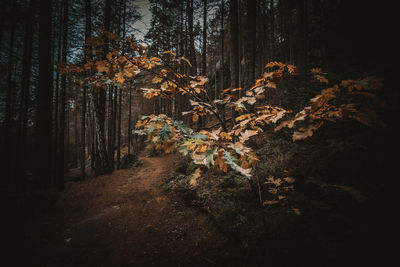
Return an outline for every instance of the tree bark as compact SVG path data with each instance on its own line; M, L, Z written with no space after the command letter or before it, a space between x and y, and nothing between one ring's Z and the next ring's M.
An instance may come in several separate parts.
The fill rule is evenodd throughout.
M301 73L305 72L307 63L307 50L306 43L307 21L307 0L297 0L297 7L298 11L297 20L298 38L297 43L298 47L297 56L297 67L299 72Z
M24 46L22 69L21 94L20 109L20 122L18 130L18 143L17 154L18 152L17 168L18 188L25 189L25 175L27 158L26 154L27 138L28 112L30 92L30 82L32 62L32 51L33 43L34 27L36 4L36 0L30 0L29 4L28 15L26 19L25 29Z
M95 174L96 176L111 172L111 169L107 149L105 137L105 123L106 91L104 90L98 90L95 96L93 103L95 120L96 142L96 151ZM111 8L112 0L105 0L104 19L104 25L105 31L110 31ZM108 52L108 40L105 36L106 41L106 45L104 48L103 59L105 59Z
M64 183L65 161L65 130L66 114L65 116L66 102L67 78L66 74L61 74L60 106L61 104L60 111L60 118L59 141L58 143L59 149L58 159L59 163L57 167L58 171L57 178L57 185L60 190L64 190ZM67 62L68 28L68 0L63 0L64 7L63 22L63 34L62 51L62 62L66 64Z
M81 169L81 179L84 180L85 178L85 168L86 150L85 152L86 146L86 116L87 94L87 86L84 85L82 95L82 104L81 127L81 157L80 161ZM91 0L85 0L85 41L86 43L90 37L91 39L91 4ZM85 60L91 59L91 47L86 47L85 54Z
M130 84L129 89L128 107L129 108L128 113L128 131L127 135L128 139L128 154L130 154L131 142L131 134L132 130L131 125L131 119L132 107L131 109L132 103L132 84Z
M224 89L224 78L225 80L224 69L224 7L225 5L224 0L221 0L221 45L220 49L221 57L221 73L220 88L221 93Z
M207 10L208 8L207 4L207 0L202 0L204 1L203 6L203 38L202 57L202 75L206 76L207 74L207 32Z
M244 31L244 36L245 36L243 44L244 46L245 68L244 69L244 89L246 90L251 87L255 77L255 63L256 57L255 59L256 47L256 0L248 0L246 3L246 31Z
M238 43L239 43L238 20L238 0L230 0L230 9L229 13L230 21L230 84L231 88L239 88L239 48ZM237 113L232 107L232 116L233 122L237 114Z
M13 90L13 79L14 55L15 34L16 22L16 17L13 15L11 15L11 26L9 40L8 59L7 74L7 78L6 87L7 85L6 96L5 119L4 123L5 135L4 146L5 168L5 177L11 185L12 179L12 166L13 162L11 154L11 148L10 146L12 142L10 142L12 136L11 131L11 119L13 115L13 109L12 111L13 103L12 104L13 96L12 98ZM13 0L11 14L15 14L17 8L16 4L17 0Z
M39 30L39 83L37 91L37 104L35 145L36 155L35 181L37 185L43 188L46 188L50 186L51 178L51 164L52 166L51 153L52 125L52 92L53 70L51 62L51 50L52 0L41 0L40 3Z
M193 75L197 75L197 69L196 56L194 42L193 23L193 0L187 0L187 5L186 9L187 15L188 24L189 42L189 59L192 65L190 69L190 74Z

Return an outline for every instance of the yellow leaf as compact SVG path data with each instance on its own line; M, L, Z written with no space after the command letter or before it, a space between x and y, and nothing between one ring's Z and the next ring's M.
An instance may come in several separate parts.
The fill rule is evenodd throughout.
M251 113L247 114L244 114L240 116L235 119L237 121L239 121L250 118L250 117L255 116Z
M295 181L295 179L291 177L287 177L283 178L283 180L289 183L294 183Z
M225 132L221 132L220 135L222 139L233 141L232 140L231 134Z
M315 75L314 77L319 81L322 83L330 84L329 83L329 82L327 78L323 76L319 75Z
M301 213L299 209L297 208L292 208L291 210L297 215L301 215Z
M279 203L280 202L275 200L273 201L265 201L263 202L263 206L271 205Z
M194 122L198 121L199 117L197 113L193 113L193 117L192 120Z
M192 66L192 65L189 60L182 56L182 57L179 58L181 59L187 63L191 68Z
M161 82L161 81L164 79L158 76L157 76L152 79L152 83L156 84Z
M96 64L96 68L98 72L107 72L109 71L109 67L107 62L103 60L104 61L97 61Z
M259 131L257 130L247 130L244 132L242 132L239 138L240 140L240 142L244 143L246 141L252 136L257 135Z
M220 150L216 156L215 161L215 163L219 168L225 172L227 172L228 168L228 166L223 158L223 152Z
M120 72L116 74L116 78L115 78L118 83L123 84L125 81L125 77L124 79L123 73Z
M197 168L191 176L189 183L192 186L196 186L197 184L197 180L201 175L201 168L199 168L201 167Z
M175 56L175 54L172 49L170 50L168 50L161 53L166 54L167 54L171 56Z
M287 67L289 74L293 74L296 73L296 66L292 65L287 65Z
M312 68L311 71L311 73L316 74L323 74L322 69L320 68Z
M276 195L278 192L279 191L275 188L272 188L267 191L270 193Z

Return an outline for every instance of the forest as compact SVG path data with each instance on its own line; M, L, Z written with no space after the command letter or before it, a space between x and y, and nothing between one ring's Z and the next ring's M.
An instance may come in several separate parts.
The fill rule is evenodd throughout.
M398 241L397 198L399 137L396 129L400 109L397 72L396 10L392 1L295 0L5 0L0 2L0 106L1 230L5 248L0 262L1 266L386 266L396 255L396 247L391 244Z

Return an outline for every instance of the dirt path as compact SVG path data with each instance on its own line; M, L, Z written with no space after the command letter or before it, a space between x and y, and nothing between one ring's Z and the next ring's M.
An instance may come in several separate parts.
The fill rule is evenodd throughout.
M176 155L154 157L140 157L144 165L132 169L115 171L112 175L105 175L88 181L69 183L52 209L36 217L27 230L33 254L33 263L43 266L146 266L150 265L163 266L217 266L227 264L226 257L234 265L241 265L240 260L243 256L238 245L232 245L232 241L219 232L208 216L193 208L188 207L179 199L162 189L163 180L174 167L178 159Z

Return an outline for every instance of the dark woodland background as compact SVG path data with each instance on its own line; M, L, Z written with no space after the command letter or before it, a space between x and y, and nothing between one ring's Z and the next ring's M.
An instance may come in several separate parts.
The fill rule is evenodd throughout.
M298 111L322 88L309 83L306 73L312 68L322 68L333 82L373 75L384 78L384 89L380 95L386 102L379 114L386 127L377 129L345 122L327 126L300 146L289 144L287 135L282 134L253 145L262 161L256 172L261 178L284 168L294 169L299 194L292 198L311 210L304 212L304 219L287 222L282 210L266 211L268 230L265 238L250 221L232 231L225 216L211 212L219 226L240 239L247 253L239 262L226 261L226 265L261 266L271 263L284 265L294 262L332 266L362 266L377 264L389 255L389 242L396 239L395 218L398 189L398 134L396 128L399 113L397 19L397 10L394 1L294 0L176 0L160 1L150 0L151 22L142 42L146 44L149 58L171 49L178 55L187 58L192 64L181 69L182 73L208 76L207 91L215 97L226 88L248 88L263 73L265 64L274 60L297 65L299 75L282 83L276 92L269 92L266 103ZM164 113L193 127L203 128L209 125L206 118L195 125L181 113L191 108L187 97L144 99L138 89L151 85L152 76L140 74L124 87L115 87L96 93L81 85L76 77L57 72L56 62L81 63L91 56L83 49L84 42L104 29L120 37L136 39L139 32L133 25L142 18L137 5L145 5L139 0L2 0L0 6L0 69L1 187L2 224L11 265L18 265L24 254L32 265L46 266L46 256L35 258L34 242L27 237L28 225L50 207L69 183L92 179L124 168L132 155L137 155L145 148L144 139L132 134L136 121L143 115ZM333 184L347 184L355 187L368 196L368 203L355 204L339 193L322 191L308 182L310 178ZM351 246L343 241L328 253L331 259L319 250L320 241L336 235L346 238L344 230L358 233L350 236ZM296 156L281 165L270 159L289 152ZM211 262L195 262L195 265L224 265L225 256L216 256ZM192 192L182 196L190 199L189 206L195 200L204 204L206 200ZM229 179L227 175L218 173L211 177ZM249 211L258 206L248 199ZM304 256L310 249L316 252L313 257ZM107 157L101 157L102 146L106 149ZM266 261L263 249L271 251ZM324 219L330 211L335 219ZM314 202L329 202L316 207ZM187 265L191 263L177 260L178 264ZM215 204L218 199L207 199ZM238 211L229 210L230 216ZM233 192L231 198L239 198Z

